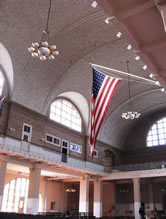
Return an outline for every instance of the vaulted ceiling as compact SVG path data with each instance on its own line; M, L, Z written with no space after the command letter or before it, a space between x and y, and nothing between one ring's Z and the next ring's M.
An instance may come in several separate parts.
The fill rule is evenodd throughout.
M159 9L153 0L127 0L122 2L122 0L97 0L99 5L95 8L91 7L92 1L88 1L62 0L52 1L52 6L49 26L51 43L56 44L57 48L60 53L55 60L49 61L42 61L32 57L28 50L32 42L40 41L41 36L46 24L49 2L48 0L0 0L0 42L6 49L11 60L10 69L8 58L4 59L4 53L0 52L0 66L7 77L10 96L12 100L43 114L47 115L51 103L56 97L60 95L70 99L79 109L84 119L86 129L88 130L88 123L89 113L87 109L90 104L91 80L91 69L90 62L124 71L126 71L126 61L129 61L129 68L131 73L137 75L147 78L151 72L159 74L155 77L165 86L165 50L162 50L166 43L163 21ZM99 139L113 146L123 148L123 143L124 131L127 127L131 126L138 121L127 121L121 118L121 113L127 110L128 102L128 88L127 81L122 81L116 90L100 133ZM161 92L158 86L141 83L132 82L131 87L132 103L133 109L142 113L142 118L152 111L156 111L162 108L166 108L166 98L165 94ZM107 16L115 16L107 25L104 21ZM118 31L122 32L122 38L115 37ZM130 51L126 49L129 43L134 47ZM140 55L141 59L137 62L135 59L136 54ZM149 67L146 71L142 69L144 63ZM14 81L12 85L11 75L13 70ZM157 40L161 46L156 47Z

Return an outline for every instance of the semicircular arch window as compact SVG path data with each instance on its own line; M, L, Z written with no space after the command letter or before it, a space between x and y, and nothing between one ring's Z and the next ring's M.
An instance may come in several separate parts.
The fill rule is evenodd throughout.
M64 99L59 99L55 101L51 104L50 111L50 119L51 119L57 122L74 130L81 132L82 122L79 112L77 110L73 105L73 104L68 101Z
M159 120L155 123L153 124L148 133L146 142L148 147L164 145L166 145L166 117L163 118Z

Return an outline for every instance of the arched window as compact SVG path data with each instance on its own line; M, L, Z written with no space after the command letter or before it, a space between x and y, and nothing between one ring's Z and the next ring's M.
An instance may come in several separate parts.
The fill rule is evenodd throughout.
M4 78L2 72L0 70L0 97L2 94L4 83Z
M24 213L26 212L26 208L27 198L28 194L29 180L25 178L17 178L12 180L7 184L5 185L4 190L2 206L2 211L9 212L15 212ZM42 204L41 193L39 196L39 211L42 211Z
M149 147L153 146L166 145L166 117L164 118L163 118L159 120L154 124L152 126L148 133L147 138L147 146Z
M50 113L50 119L51 119L68 127L77 131L81 132L81 118L77 110L76 109L70 102L63 99L59 99L55 101L51 104Z

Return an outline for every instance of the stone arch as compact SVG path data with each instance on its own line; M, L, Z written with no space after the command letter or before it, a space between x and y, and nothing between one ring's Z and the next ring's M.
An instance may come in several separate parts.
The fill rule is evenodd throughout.
M0 45L0 70L2 73L5 79L4 88L5 94L3 95L9 96L7 97L11 98L13 93L14 79L14 75L12 61L10 56L7 50L1 42Z

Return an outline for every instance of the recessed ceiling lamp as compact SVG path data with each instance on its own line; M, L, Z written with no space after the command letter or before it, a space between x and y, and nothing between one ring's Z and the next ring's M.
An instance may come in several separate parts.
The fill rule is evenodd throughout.
M140 60L140 56L136 56L135 59L135 60L139 61L137 60Z
M115 35L119 38L123 35L121 34L123 33L119 32Z
M131 44L130 43L127 47L128 50L131 50L132 48Z
M38 57L43 61L49 59L49 60L53 60L55 57L55 56L59 55L59 53L56 48L56 45L51 45L49 42L49 32L48 27L50 14L51 8L51 1L53 0L50 0L49 8L48 13L46 28L43 31L43 33L40 42L36 42L31 44L33 45L29 48L28 49L30 53L31 53L33 57Z
M144 65L143 68L145 71L147 69L147 65Z
M96 1L93 1L91 5L93 8L96 8L98 4L97 3Z
M135 111L131 111L130 108L131 110L131 100L130 102L131 97L131 93L130 80L129 75L128 76L128 97L129 95L128 102L128 109L129 111L122 113L121 117L125 119L131 119L131 120L139 118L141 114ZM129 72L129 61L127 61L127 70L129 74Z

